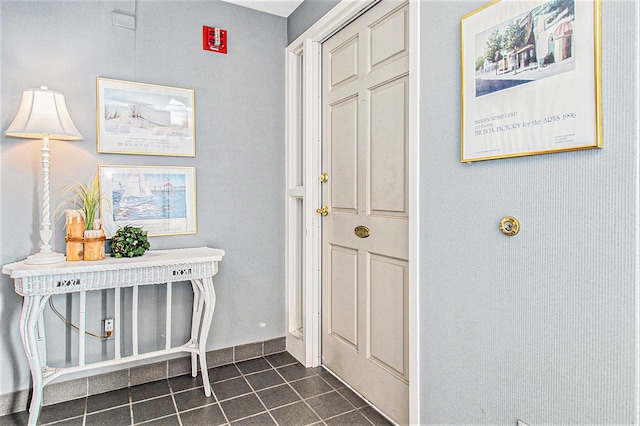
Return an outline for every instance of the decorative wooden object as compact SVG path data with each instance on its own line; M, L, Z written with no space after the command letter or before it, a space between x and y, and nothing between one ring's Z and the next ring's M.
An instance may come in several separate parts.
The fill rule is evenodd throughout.
M105 242L106 238L103 230L88 230L84 232L84 260L101 260L105 258Z
M66 257L67 261L76 261L84 259L84 246L83 242L85 227L85 223L80 212L76 210L66 210L66 249Z
M94 220L94 230L85 230L85 223L80 212L76 210L66 210L66 234L67 250L66 261L93 260L101 260L105 258L105 244L106 238L104 232L101 228L101 223L99 219Z

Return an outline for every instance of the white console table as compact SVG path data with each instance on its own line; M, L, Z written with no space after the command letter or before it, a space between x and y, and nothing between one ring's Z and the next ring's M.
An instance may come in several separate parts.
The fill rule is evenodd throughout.
M191 352L191 371L194 378L197 374L197 362L199 357L205 395L210 397L211 391L206 362L206 345L216 300L212 277L218 272L218 264L225 254L223 250L202 247L170 250L148 251L142 257L117 259L109 257L103 260L68 262L51 265L26 265L23 261L4 265L1 271L14 279L15 291L24 297L20 321L20 332L33 379L33 394L30 408L29 425L36 425L42 403L43 389L46 384L63 375L84 370L93 369L180 352ZM48 366L46 358L46 340L44 331L43 312L49 298L53 295L78 292L80 299L78 351L78 366L59 368ZM113 359L87 364L85 360L85 341L86 291L114 289L115 346ZM165 349L139 354L138 341L138 288L142 285L166 284L167 288ZM191 281L194 294L190 340L181 346L171 348L171 282ZM132 355L121 356L122 344L120 334L120 288L132 287L133 296L132 317Z

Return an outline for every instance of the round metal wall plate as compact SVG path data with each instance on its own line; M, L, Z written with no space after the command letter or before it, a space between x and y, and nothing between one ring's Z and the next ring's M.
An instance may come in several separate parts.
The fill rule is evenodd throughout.
M503 234L509 236L513 236L519 232L520 226L519 222L516 218L509 216L503 218L500 222L500 229Z

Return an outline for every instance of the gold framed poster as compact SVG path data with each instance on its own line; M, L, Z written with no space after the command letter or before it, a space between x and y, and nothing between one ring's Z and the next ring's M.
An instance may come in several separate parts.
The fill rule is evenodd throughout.
M461 18L462 99L461 104L461 162L468 162L602 147L600 0L545 0L539 1L495 0Z
M196 186L196 167L150 166L105 166L99 166L102 205L101 214L104 229L109 238L118 228L127 225L141 227L148 232L149 236L191 234L197 233Z
M175 156L195 157L194 90L136 82L97 78L97 152L105 153Z

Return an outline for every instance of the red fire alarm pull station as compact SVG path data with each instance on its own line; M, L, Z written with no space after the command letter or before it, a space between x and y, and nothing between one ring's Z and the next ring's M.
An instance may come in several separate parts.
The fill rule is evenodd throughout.
M227 31L218 28L203 26L203 50L211 51L226 54L227 52Z

